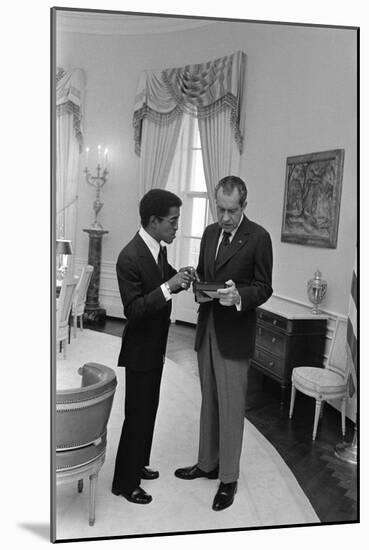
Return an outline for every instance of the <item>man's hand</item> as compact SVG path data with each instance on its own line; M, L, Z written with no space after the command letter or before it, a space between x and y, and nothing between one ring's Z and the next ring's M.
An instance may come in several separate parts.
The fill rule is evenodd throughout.
M236 287L234 282L231 280L226 281L227 288L217 289L217 293L220 298L219 303L224 306L229 306L238 305L241 301L241 297Z
M179 272L170 279L167 282L170 288L171 292L175 292L179 290L184 290L189 288L193 279L193 275L190 273L189 268L182 268Z
M186 272L190 275L192 282L200 280L195 268L192 266L186 266L179 269L180 273L181 272L183 271Z

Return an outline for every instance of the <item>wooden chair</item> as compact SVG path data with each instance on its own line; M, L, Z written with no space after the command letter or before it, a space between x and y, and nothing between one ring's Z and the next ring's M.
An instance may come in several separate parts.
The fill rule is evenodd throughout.
M57 485L70 482L77 482L78 493L82 493L84 477L88 477L90 482L89 493L89 525L93 526L95 522L95 512L96 490L98 475L105 460L107 437L107 427L117 383L115 372L107 366L95 363L87 363L77 371L82 377L81 388L57 391L56 396L56 415L55 430L56 452L56 481Z
M315 408L315 414L312 439L315 440L318 426L319 419L323 411L322 404L328 400L341 399L341 423L343 436L345 436L346 402L348 395L348 381L349 371L346 347L347 321L342 319L337 319L327 361L327 364L325 368L306 366L301 366L293 368L291 379L292 383L289 416L291 419L293 413L296 390L315 398L316 403Z
M68 339L69 327L69 320L72 304L74 294L77 282L66 277L63 280L59 298L57 299L56 320L56 340L57 344L60 344L61 351L63 351L64 358L66 358L66 347Z
M76 337L77 333L77 320L79 319L80 330L83 330L83 316L85 308L87 291L89 286L92 274L94 267L90 265L86 265L83 269L78 281L72 304L72 309L71 313L73 320L73 336Z

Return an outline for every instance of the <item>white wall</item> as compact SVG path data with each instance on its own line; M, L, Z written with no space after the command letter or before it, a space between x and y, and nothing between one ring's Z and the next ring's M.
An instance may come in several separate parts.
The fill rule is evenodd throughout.
M114 272L115 260L121 248L132 236L138 227L137 203L138 199L138 160L134 153L132 119L135 89L140 71L182 65L216 58L240 49L247 54L246 89L246 135L241 174L247 182L249 190L248 216L266 227L272 235L275 261L273 286L276 294L307 303L306 283L318 267L328 282L328 293L324 306L328 311L346 316L356 240L356 37L351 30L251 23L215 22L202 28L163 34L113 36L63 32L57 34L57 65L67 69L82 68L86 75L85 143L92 147L100 143L110 150L110 169L109 180L102 193L102 199L105 204L100 214L102 225L111 232L103 238L101 301L110 314L117 315L121 313ZM284 192L286 157L336 148L345 148L344 174L337 250L288 244L280 242ZM82 229L90 226L93 219L92 204L94 196L93 189L83 181L82 166L79 193L78 239L75 248L78 266L87 260L88 240Z

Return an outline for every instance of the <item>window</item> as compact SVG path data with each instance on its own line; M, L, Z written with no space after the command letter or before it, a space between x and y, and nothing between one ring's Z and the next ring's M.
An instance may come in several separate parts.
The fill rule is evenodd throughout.
M201 237L206 226L212 222L205 180L199 131L197 119L186 115L184 122L172 169L168 181L167 189L172 191L180 196L183 203L179 230L177 235L176 244L177 251L176 258L176 264L197 266L199 254Z

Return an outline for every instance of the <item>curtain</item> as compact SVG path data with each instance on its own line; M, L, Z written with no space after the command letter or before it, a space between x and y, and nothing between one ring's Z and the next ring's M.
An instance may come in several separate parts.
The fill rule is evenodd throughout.
M214 189L219 180L223 177L229 175L239 175L241 158L237 144L232 137L232 129L230 121L231 113L228 108L223 108L216 113L212 117L202 118L198 120L203 159L204 172L208 194L210 210L214 221L216 218L216 207Z
M78 177L79 159L82 146L82 100L84 88L84 79L82 71L78 69L68 72L59 69L57 75L56 102L56 232L57 238L61 238L71 240L74 246L76 237L78 191Z
M142 150L140 166L140 195L141 197L148 191L153 188L160 188L164 189L166 184L173 159L181 127L182 115L163 125L158 125L147 117L143 122L143 129Z
M208 62L154 72L146 71L141 75L136 96L133 120L135 145L136 154L141 157L141 188L147 190L154 186L164 187L178 138L183 112L198 117L205 162L205 175L209 192L209 196L213 196L213 189L218 180L218 176L231 174L230 170L239 170L239 160L243 150L244 130L244 82L246 58L244 52L239 51L230 55ZM214 209L214 201L210 208Z

